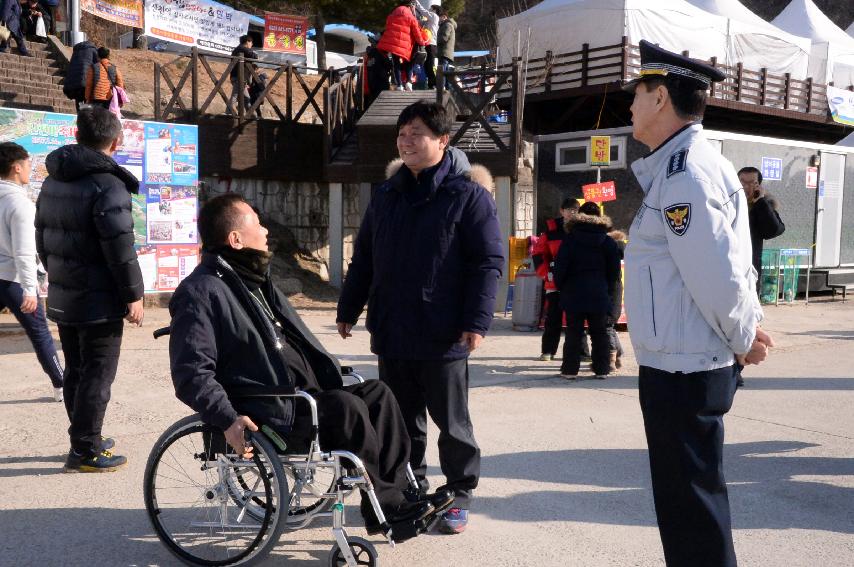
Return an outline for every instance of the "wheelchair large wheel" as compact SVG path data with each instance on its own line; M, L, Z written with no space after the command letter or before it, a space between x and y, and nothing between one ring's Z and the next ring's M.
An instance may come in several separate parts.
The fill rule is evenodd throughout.
M348 537L347 539L350 549L358 566L375 567L379 565L378 555L375 548L372 543L360 537ZM347 567L347 561L343 556L340 548L336 543L333 547L330 553L328 563L329 567Z
M286 476L274 447L263 435L253 434L250 439L255 451L251 460L238 459L230 450L226 453L221 434L200 421L197 416L191 416L180 421L160 437L149 457L144 477L144 495L147 513L158 536L172 553L187 564L205 566L250 565L264 557L277 543L285 526L288 492ZM242 498L237 498L228 490L228 482L239 473L249 486Z
M336 477L332 468L312 466L307 469L301 467L296 471L294 466L284 464L283 468L287 485L292 491L288 497L290 504L286 521L286 528L302 526L307 517L314 514L329 511L336 500L325 495L335 492ZM266 502L264 496L251 488L256 478L257 468L235 467L227 478L225 484L229 494L235 502L241 504L246 503L246 513L260 521L266 514Z

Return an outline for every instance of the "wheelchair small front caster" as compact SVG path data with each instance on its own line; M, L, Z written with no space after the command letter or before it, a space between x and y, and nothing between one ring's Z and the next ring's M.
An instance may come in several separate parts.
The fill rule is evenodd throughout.
M348 537L347 540L352 554L356 562L355 565L369 567L377 567L379 564L377 551L372 543L361 537ZM329 567L344 567L348 565L347 561L337 543L336 543L331 550L328 563Z

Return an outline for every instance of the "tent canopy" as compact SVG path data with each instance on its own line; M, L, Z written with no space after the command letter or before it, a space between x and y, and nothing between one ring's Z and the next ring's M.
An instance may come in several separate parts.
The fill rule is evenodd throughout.
M646 39L674 51L688 50L692 57L707 59L713 56L724 58L726 43L726 20L705 12L683 0L546 0L530 9L498 21L498 64L508 64L515 55L525 56L529 30L530 34L530 45L527 51L528 58L541 58L550 50L556 55L580 50L586 42L591 48L619 44L625 35L631 44L637 45L641 39Z
M516 54L532 59L544 57L547 50L557 55L581 50L586 42L591 48L619 44L624 35L635 46L643 38L675 52L688 51L690 56L701 59L717 58L719 62L732 66L741 61L747 69L758 70L764 67L774 74L790 73L796 79L806 79L810 40L792 36L763 21L735 0L678 0L545 0L533 8L498 21L498 63L507 65ZM715 9L715 14L694 4L704 4ZM530 44L526 51L530 29Z
M776 27L755 14L737 0L687 0L694 5L708 12L727 18L729 22L729 50L730 58L743 63L745 67L754 70L765 68L771 73L781 75L789 72L794 79L804 80L807 76L811 42L809 38L793 35Z
M836 86L844 88L854 83L854 39L836 25L810 0L793 0L771 23L787 32L811 38L812 44L809 69L810 76L822 83L833 82Z

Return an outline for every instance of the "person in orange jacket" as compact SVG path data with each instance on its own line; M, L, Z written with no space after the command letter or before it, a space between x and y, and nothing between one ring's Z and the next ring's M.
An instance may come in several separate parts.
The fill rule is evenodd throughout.
M85 102L91 104L101 106L108 109L113 95L112 91L113 87L119 87L124 88L124 84L122 76L117 67L109 62L110 50L105 47L98 48L99 63L92 65L87 71L85 87Z
M554 282L553 269L560 245L565 234L564 225L579 209L579 204L576 199L569 197L563 200L560 207L560 217L546 220L546 231L541 234L532 250L532 256L537 274L544 280L545 300L545 316L540 361L553 361L559 345L561 332L563 325L563 312L560 306L560 292ZM582 335L582 352L589 357L589 349L586 338Z

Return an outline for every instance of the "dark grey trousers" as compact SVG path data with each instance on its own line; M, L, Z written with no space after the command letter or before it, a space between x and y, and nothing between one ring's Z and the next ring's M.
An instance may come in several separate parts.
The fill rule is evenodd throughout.
M423 488L427 488L426 476L427 418L428 413L439 430L438 446L441 469L446 478L446 484L438 488L452 490L457 497L453 506L468 509L472 494L478 483L480 471L480 450L475 440L468 405L468 372L467 359L455 360L402 360L379 357L379 377L394 393L402 412L411 441L410 462L413 471Z

